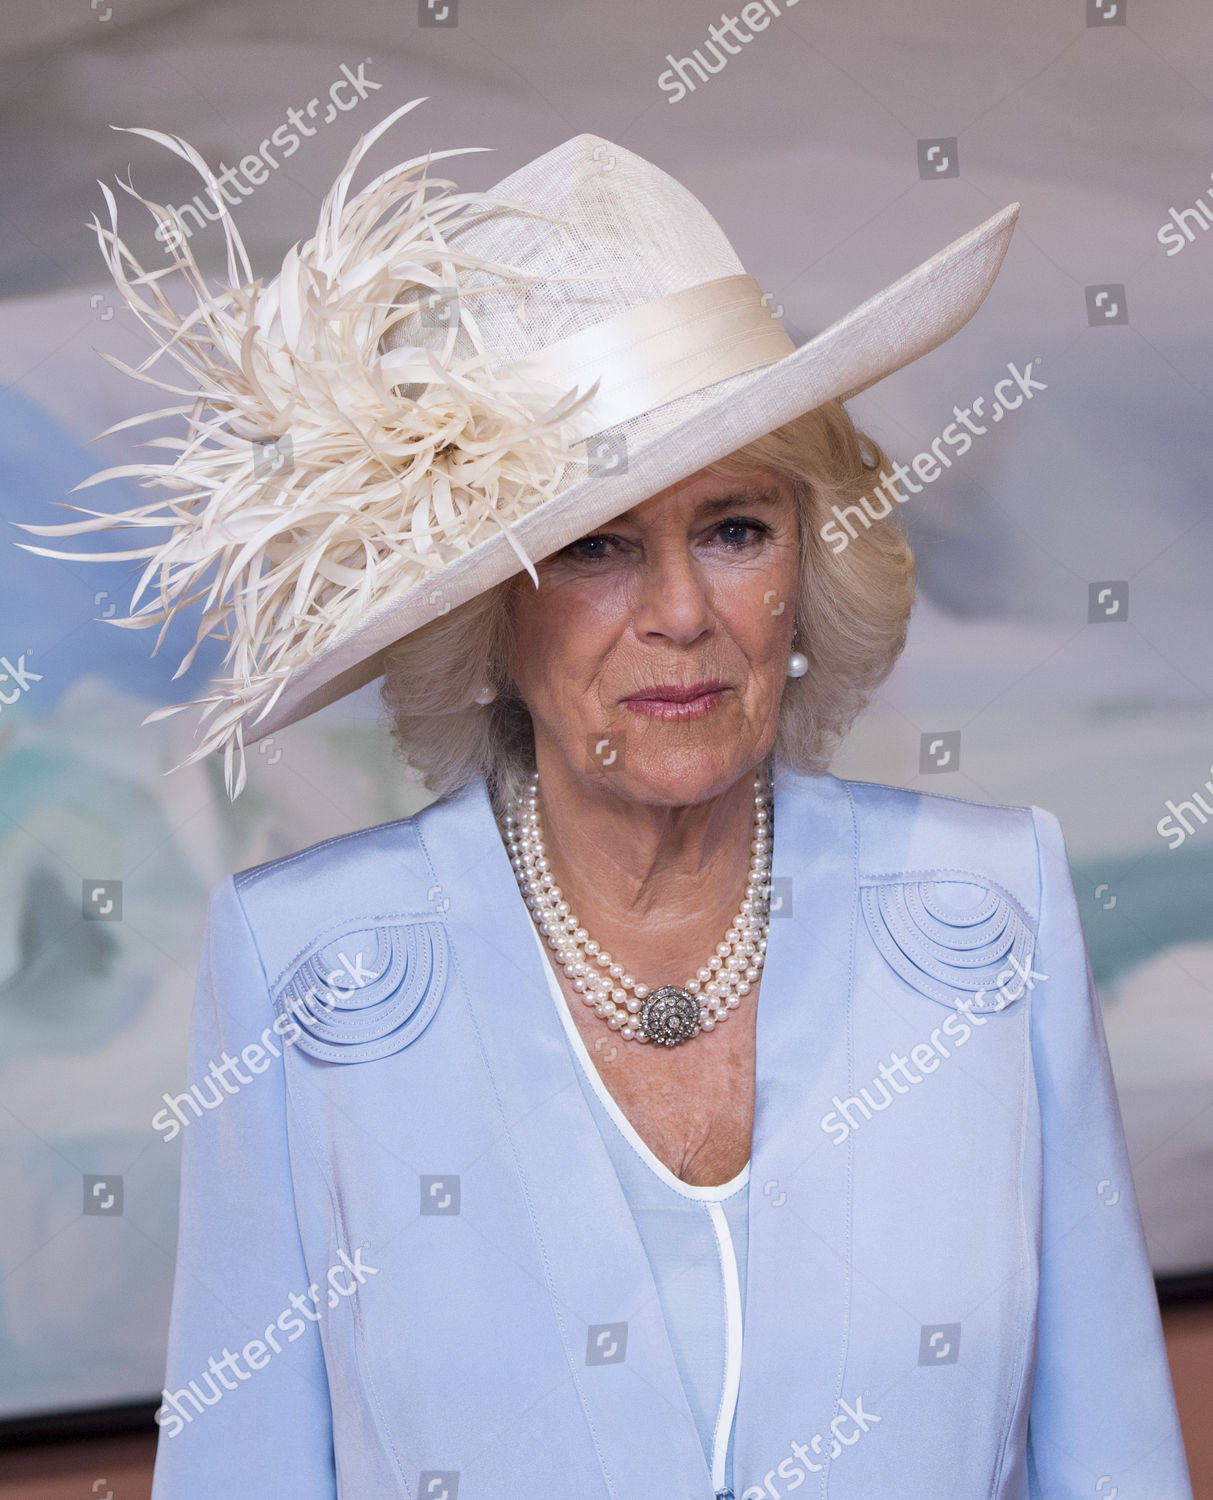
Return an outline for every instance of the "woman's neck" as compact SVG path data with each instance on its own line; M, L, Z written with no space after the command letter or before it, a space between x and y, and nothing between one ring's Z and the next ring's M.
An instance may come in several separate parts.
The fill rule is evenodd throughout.
M682 806L653 805L621 796L600 778L571 773L561 762L540 754L539 816L548 859L563 896L588 933L627 966L634 965L647 982L681 982L702 965L737 913L747 879L755 813L754 772L747 771L721 792L704 801Z

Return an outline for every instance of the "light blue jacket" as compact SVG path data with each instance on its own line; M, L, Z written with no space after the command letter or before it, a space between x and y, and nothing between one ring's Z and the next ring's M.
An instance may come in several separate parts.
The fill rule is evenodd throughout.
M647 1258L582 1090L483 783L412 818L336 839L224 880L212 895L191 1036L187 1090L156 1127L184 1137L181 1230L154 1500L524 1500L712 1500L712 1483L663 1324ZM1191 1500L1170 1380L1101 1025L1058 822L1040 810L989 806L780 769L776 777L773 914L758 1015L744 1343L734 1442L735 1500L894 1500Z

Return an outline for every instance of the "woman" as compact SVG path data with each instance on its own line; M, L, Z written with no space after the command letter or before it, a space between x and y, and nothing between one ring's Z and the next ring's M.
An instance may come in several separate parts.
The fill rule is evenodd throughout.
M380 298L375 276L401 283L400 234L371 231L390 174L347 203L348 170L309 242L268 289L206 303L211 411L162 482L195 483L204 504L170 507L171 541L143 550L171 615L217 560L238 668L209 701L209 749L224 745L236 790L243 745L382 673L400 744L438 799L422 813L241 872L213 892L192 1029L188 1076L226 1079L214 1106L178 1100L184 1147L180 1239L156 1497L667 1496L775 1500L798 1489L831 1496L1190 1497L1159 1319L1061 834L1052 815L841 781L825 772L830 749L902 649L913 569L901 530L879 521L838 551L821 537L834 505L857 505L886 460L852 425L839 399L933 347L972 315L997 272L1015 214L1007 210L796 351L704 209L673 180L619 147L582 135L483 194L449 198L409 221L412 295ZM294 450L274 496L235 445L289 432ZM340 362L353 318L367 380ZM198 327L147 304L188 350ZM102 234L128 295L123 246Z

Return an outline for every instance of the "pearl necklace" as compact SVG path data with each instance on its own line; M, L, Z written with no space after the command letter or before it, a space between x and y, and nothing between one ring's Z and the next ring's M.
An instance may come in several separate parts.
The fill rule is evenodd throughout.
M755 814L749 876L740 910L705 966L683 986L663 985L655 990L635 981L581 926L554 879L544 847L538 813L538 772L503 819L504 835L514 871L533 919L584 1003L625 1039L671 1046L711 1030L741 1003L759 977L767 946L773 809L770 781L761 771L754 779Z

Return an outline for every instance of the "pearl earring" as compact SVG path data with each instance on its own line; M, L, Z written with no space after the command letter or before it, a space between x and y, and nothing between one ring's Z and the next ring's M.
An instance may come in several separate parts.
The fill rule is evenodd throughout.
M484 706L492 702L496 696L496 691L491 685L485 684L478 689L474 696L474 701L479 705Z
M788 678L800 678L807 674L809 663L806 655L794 649L789 655L787 671ZM791 642L795 642L799 634L798 626L794 626Z

